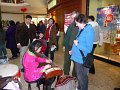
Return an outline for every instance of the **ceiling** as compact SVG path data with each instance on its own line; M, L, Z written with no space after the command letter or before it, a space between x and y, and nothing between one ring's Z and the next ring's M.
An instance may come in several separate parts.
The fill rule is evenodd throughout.
M9 4L11 3L4 4L6 3L1 3L1 10L2 12L15 13L23 13L22 11L21 10L22 7L26 7L27 9L26 13L25 11L24 13L36 14L40 14L38 15L42 14L40 15L44 14L43 15L46 14L47 14L47 4L48 0L25 0L26 3L22 4Z

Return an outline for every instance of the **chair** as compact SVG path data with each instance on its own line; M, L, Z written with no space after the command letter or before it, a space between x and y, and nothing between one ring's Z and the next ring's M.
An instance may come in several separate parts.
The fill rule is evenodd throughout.
M31 88L31 84L34 83L36 83L36 87L38 87L38 90L40 90L40 85L43 84L43 90L46 90L44 89L45 83L45 78L44 77L42 78L38 79L40 80L30 82L26 81L28 84L28 90L33 90Z

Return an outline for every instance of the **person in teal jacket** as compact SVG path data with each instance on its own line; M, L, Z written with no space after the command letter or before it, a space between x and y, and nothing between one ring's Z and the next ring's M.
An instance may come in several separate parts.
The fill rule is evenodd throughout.
M6 34L7 33L3 30L2 23L0 20L0 59L7 58L7 52L5 44Z
M78 33L75 40L74 39L74 44L73 44L71 52L70 50L69 53L71 56L71 61L72 59L75 63L75 70L77 75L78 81L78 85L77 90L88 90L88 73L89 69L83 66L83 61L82 56L80 52L80 50L82 50L85 56L92 51L93 44L94 40L94 31L91 25L90 24L86 24L87 22L87 20L84 14L79 14L75 19L76 25L79 27L78 32ZM82 31L80 34L81 29Z

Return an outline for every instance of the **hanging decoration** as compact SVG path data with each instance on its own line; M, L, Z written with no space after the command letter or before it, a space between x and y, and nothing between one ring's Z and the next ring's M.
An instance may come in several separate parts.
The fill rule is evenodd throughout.
M27 10L27 8L26 7L22 7L21 10L22 12L26 12Z
M106 18L105 18L107 22L112 22L114 18L113 15L114 14L110 14L106 15Z

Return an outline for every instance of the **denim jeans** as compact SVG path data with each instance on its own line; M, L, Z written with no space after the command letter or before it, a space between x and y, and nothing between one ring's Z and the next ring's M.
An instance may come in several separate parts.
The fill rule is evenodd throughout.
M75 67L78 80L78 85L77 89L80 90L88 90L88 73L89 69L83 66L83 65L76 62L75 63Z
M0 45L0 56L4 56L8 54L7 53L5 45Z

